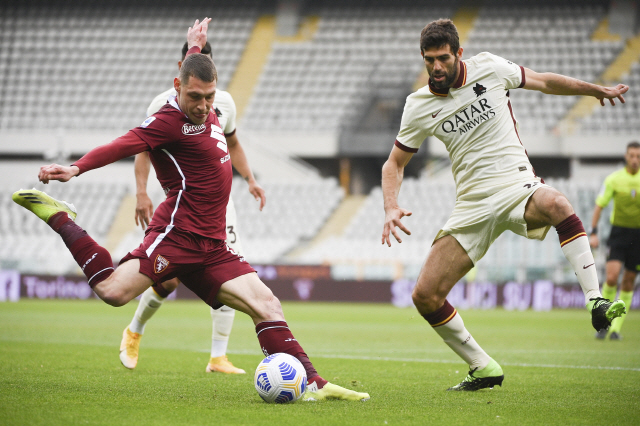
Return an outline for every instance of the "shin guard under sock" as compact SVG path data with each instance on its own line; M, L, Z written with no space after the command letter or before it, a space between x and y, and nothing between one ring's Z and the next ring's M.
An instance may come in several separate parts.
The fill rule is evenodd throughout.
M112 259L108 251L96 243L84 230L68 217L67 213L61 212L51 217L48 223L55 231L59 233L69 250L87 278L89 286L93 287L110 276L114 270Z
M478 368L480 371L488 365L491 359L486 353L478 344L466 329L463 321L456 309L446 300L444 305L434 312L423 316L440 336L447 345L459 356L468 363L471 369Z
M577 215L573 214L556 226L557 231L563 253L572 266L574 270L585 296L585 304L588 304L590 299L601 297L595 263L587 235L581 222Z
M286 353L291 355L298 359L304 367L307 373L307 379L309 383L317 383L319 390L328 382L321 378L313 366L307 355L292 334L285 321L265 321L256 325L256 333L263 352L266 356L276 353Z

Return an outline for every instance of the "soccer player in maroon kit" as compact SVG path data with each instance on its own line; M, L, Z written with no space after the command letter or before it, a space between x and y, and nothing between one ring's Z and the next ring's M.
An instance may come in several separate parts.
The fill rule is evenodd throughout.
M205 42L209 18L189 28L187 36L190 49L174 84L177 96L138 127L108 144L95 148L69 167L54 164L41 167L38 179L46 184L50 179L65 182L80 174L148 150L158 178L168 198L158 206L141 245L122 259L118 267L114 268L109 252L97 244L74 220L77 213L72 205L56 200L37 190L20 190L13 194L13 200L38 216L60 235L88 279L88 283L99 297L111 306L122 306L154 284L176 277L204 301L214 308L226 305L249 315L254 321L259 342L265 355L281 352L287 353L299 359L307 371L308 383L304 399L313 400L329 399L368 400L370 395L346 389L328 382L319 375L288 327L279 301L245 260L226 245L225 215L232 184L232 167L225 139L216 115L210 113L216 90L217 72L210 57L199 53Z

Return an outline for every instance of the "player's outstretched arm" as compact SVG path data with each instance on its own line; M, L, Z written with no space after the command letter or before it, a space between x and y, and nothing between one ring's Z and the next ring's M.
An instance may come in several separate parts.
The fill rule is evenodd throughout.
M264 189L258 184L253 174L244 151L244 150L239 142L236 132L232 135L226 137L229 153L231 157L232 165L249 185L249 192L253 195L256 200L260 202L259 207L260 212L266 204L266 197Z
M195 21L193 27L189 27L187 34L188 49L190 49L195 46L197 46L201 49L203 49L207 41L207 35L208 25L212 18L205 18L201 23L197 18Z
M413 155L394 146L388 159L383 166L382 171L382 186L385 214L385 221L382 236L382 243L391 246L390 234L392 234L398 243L403 242L397 232L396 227L400 228L407 236L412 234L401 221L402 217L407 216L411 216L412 212L398 206L397 200L404 173L404 168Z
M525 85L522 87L529 90L535 90L540 91L546 94L561 95L567 95L592 96L599 99L601 105L605 106L605 99L608 99L611 106L615 105L615 100L617 99L622 103L626 103L623 94L629 90L628 85L620 84L613 87L606 87L586 82L570 77L553 73L538 73L525 67Z
M72 166L68 167L55 164L50 165L42 166L39 172L38 178L42 183L47 184L51 180L63 182L67 182L73 177L79 175L79 168L76 166Z
M136 225L140 225L143 230L148 226L153 215L153 204L147 193L147 185L151 162L147 152L143 152L135 155L134 167L134 171L136 182L136 197L135 220Z

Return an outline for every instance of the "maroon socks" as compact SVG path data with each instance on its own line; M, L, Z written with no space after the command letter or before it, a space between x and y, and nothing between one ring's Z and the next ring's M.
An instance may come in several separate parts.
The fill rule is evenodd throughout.
M88 280L88 283L92 288L100 282L103 281L112 274L114 270L113 263L111 256L107 250L99 245L79 226L70 218L66 212L59 212L52 216L48 222L49 226L60 235L76 261L81 268Z
M313 366L307 355L292 334L285 321L265 321L256 325L256 331L261 348L264 354L268 355L276 353L286 353L291 355L298 359L304 367L307 373L308 384L316 383L319 390L328 382L321 378Z

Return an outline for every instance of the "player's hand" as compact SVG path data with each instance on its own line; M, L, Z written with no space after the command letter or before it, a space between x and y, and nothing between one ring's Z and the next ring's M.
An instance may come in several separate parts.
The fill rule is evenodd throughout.
M601 96L603 97L598 96L601 106L605 106L605 99L608 99L611 105L615 107L615 99L618 99L621 103L625 103L625 99L622 95L628 91L629 87L623 84L619 84L614 87L603 87L605 93Z
M260 202L259 209L261 212L266 203L266 194L264 189L254 180L252 181L248 183L249 187L249 192L254 196L255 200Z
M598 234L591 234L589 237L589 242L591 247L593 248L597 248L599 245L599 239L597 235Z
M148 226L153 215L153 204L147 193L139 193L135 195L137 200L136 204L135 217L136 226L140 225L143 230Z
M42 183L47 184L50 180L54 180L62 182L66 182L79 173L79 168L76 166L67 167L56 164L50 164L52 165L42 166L39 171L38 178Z
M397 233L396 227L401 229L406 235L412 235L408 228L401 222L401 218L407 216L411 216L412 212L402 208L397 207L392 209L386 213L385 222L382 237L382 244L386 243L389 247L391 246L390 233L394 236L397 242L401 244L402 240Z
M205 18L201 23L197 18L195 21L193 27L189 27L187 34L188 49L192 47L197 46L203 49L207 41L207 35L208 25L212 18Z

